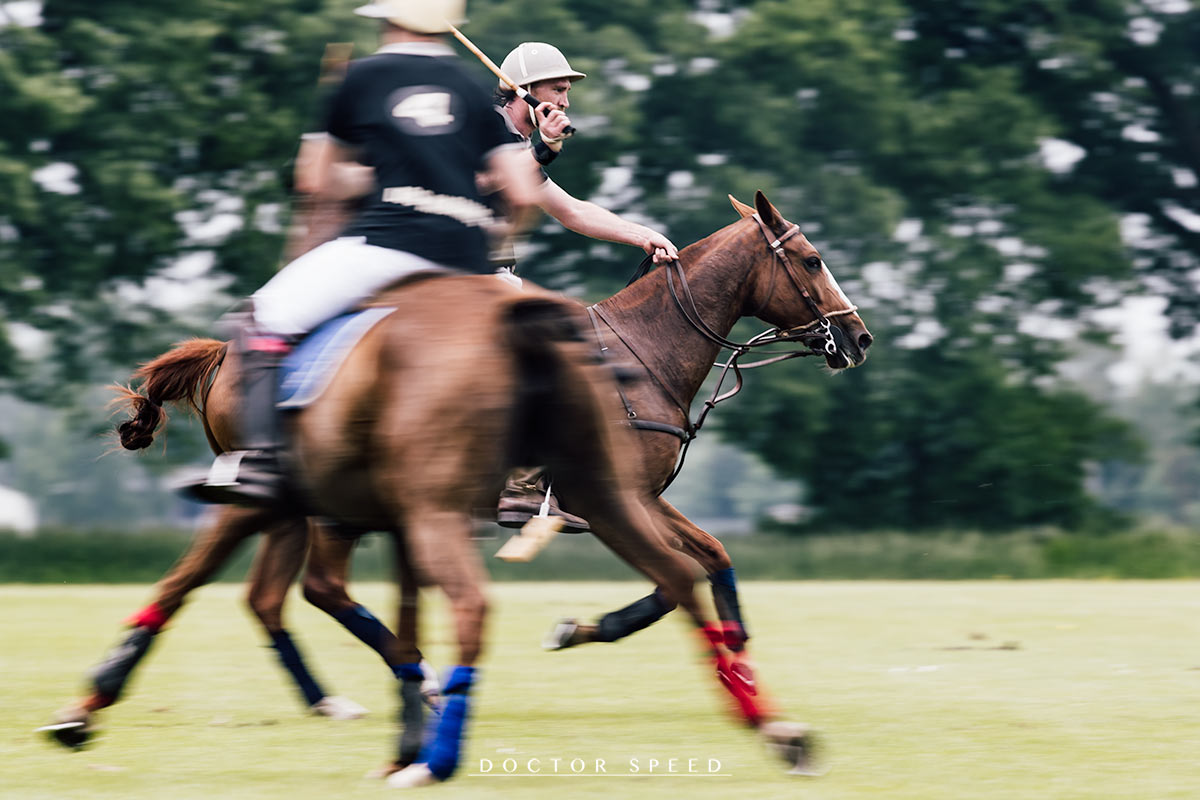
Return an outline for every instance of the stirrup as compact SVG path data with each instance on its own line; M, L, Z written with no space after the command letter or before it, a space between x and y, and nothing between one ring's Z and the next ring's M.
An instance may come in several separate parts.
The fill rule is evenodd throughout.
M258 507L269 507L282 503L285 498L286 482L276 455L267 451L233 451L218 455L210 469L203 478L193 478L185 481L176 488L186 497L200 502Z
M587 520L564 511L558 507L557 499L535 484L525 483L512 483L503 491L497 506L497 522L500 526L508 528L522 528L532 518L542 513L542 507L548 498L547 514L561 520L560 530L565 533L582 533L591 530Z

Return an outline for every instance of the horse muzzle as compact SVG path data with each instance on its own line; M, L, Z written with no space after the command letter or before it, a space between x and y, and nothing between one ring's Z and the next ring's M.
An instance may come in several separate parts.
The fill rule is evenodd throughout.
M829 368L837 370L859 366L866 360L867 352L873 341L873 337L856 315L851 319L833 324L830 328L833 344L833 348L827 348L825 354L826 363Z

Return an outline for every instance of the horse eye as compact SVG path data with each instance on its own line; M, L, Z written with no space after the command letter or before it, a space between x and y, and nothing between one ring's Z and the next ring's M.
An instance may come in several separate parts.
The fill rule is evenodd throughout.
M822 259L818 256L813 255L805 259L805 263L808 269L815 271L819 271L822 266Z

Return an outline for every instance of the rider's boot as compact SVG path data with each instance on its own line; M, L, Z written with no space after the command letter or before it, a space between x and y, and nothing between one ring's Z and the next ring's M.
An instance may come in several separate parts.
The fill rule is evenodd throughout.
M280 460L282 434L276 405L279 365L293 344L290 338L259 332L247 327L241 337L239 389L240 399L240 449L218 455L206 477L181 487L184 495L202 502L232 504L262 507L276 505L284 499L286 480Z
M511 528L520 528L534 516L540 513L541 506L547 498L546 486L541 468L513 471L501 493L497 509L497 521L501 526ZM581 533L589 530L589 524L585 519L561 510L552 493L549 497L548 514L562 520L561 531L567 533Z

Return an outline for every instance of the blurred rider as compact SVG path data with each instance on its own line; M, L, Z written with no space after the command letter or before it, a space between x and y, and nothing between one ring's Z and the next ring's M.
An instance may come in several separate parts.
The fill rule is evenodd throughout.
M523 42L511 51L502 62L501 71L528 92L539 104L535 108L504 83L499 84L493 101L513 139L526 145L530 156L542 167L550 165L561 153L571 121L566 112L570 105L569 94L574 83L585 78L585 74L573 69L559 48L544 42ZM569 229L585 236L640 247L658 264L676 259L678 255L675 245L663 235L645 226L623 218L597 204L574 197L549 178L543 170L540 176L542 180L535 202L544 211ZM497 512L498 523L507 527L520 527L539 510L548 493L540 468L525 468L512 473L501 496ZM552 495L547 512L561 520L563 529L571 533L587 530L587 522L580 517L561 511ZM492 254L498 266L513 268L516 259L510 242L504 242Z
M521 212L535 201L535 167L494 112L486 94L443 39L451 24L463 21L466 0L378 0L354 13L380 20L382 45L375 54L351 63L341 85L332 96L326 120L327 154L309 176L318 192L322 181L335 182L353 174L371 192L342 235L290 262L252 296L253 316L239 336L241 410L238 449L218 456L206 479L184 488L191 497L207 502L270 505L281 501L286 486L279 458L283 440L275 406L279 363L297 339L399 279L414 273L450 269L471 272L491 272L487 252L488 231L496 218L476 187L476 172L490 173L510 208ZM362 180L362 168L338 169L355 163L369 166L369 182Z

